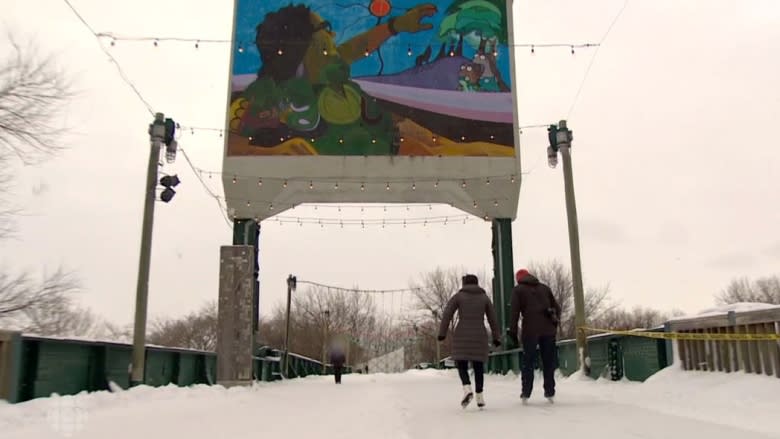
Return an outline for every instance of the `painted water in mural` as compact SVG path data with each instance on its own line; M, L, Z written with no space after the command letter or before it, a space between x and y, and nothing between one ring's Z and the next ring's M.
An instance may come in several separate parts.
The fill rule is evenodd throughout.
M515 156L507 9L505 0L435 0L428 3L408 0L237 0L229 112L228 156L263 155L350 155L453 156Z

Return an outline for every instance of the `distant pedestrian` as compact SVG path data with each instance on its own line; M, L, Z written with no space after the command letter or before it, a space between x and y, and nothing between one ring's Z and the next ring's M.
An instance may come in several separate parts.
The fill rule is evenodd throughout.
M523 349L522 380L522 390L521 397L525 403L532 393L534 377L534 362L537 357L537 352L541 354L544 383L544 395L551 403L555 393L554 371L556 367L556 337L561 309L549 287L542 283L525 269L521 269L516 274L517 285L513 289L511 304L511 317L509 327L509 335L517 344L518 340L517 334L519 318L522 314L522 327L520 340Z
M468 274L462 277L463 286L449 301L444 310L439 330L438 340L443 341L446 337L451 320L457 310L459 319L453 337L453 350L451 358L455 361L463 387L464 395L460 405L465 409L470 403L474 395L469 377L469 362L471 362L474 372L477 403L481 409L485 405L483 393L484 387L484 367L488 359L490 339L496 347L500 346L500 332L493 304L483 288L478 285L478 278L474 275ZM486 315L492 332L489 339L484 323Z
M330 361L333 367L335 378L335 384L341 384L341 381L343 369L346 360L346 356L343 349L339 345L335 344L331 347L330 356Z

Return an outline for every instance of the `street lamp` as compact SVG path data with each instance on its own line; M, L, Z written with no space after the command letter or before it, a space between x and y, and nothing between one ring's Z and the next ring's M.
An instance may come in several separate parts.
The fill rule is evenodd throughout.
M572 131L568 129L566 121L560 120L558 126L550 125L548 129L549 146L547 150L549 166L554 169L557 165L557 155L560 150L564 169L564 181L572 271L575 309L576 344L578 353L578 367L588 376L590 372L590 359L588 353L587 340L584 330L586 323L584 295L583 287L576 206L570 150L573 137Z
M286 320L286 326L284 346L284 360L283 371L285 377L288 377L288 370L289 346L290 324L291 293L296 289L297 284L297 280L296 276L289 275L287 279L287 297Z
M433 337L436 349L436 357L434 362L436 370L439 368L439 363L441 355L440 354L440 343L437 338L436 329L435 331L436 325L439 321L439 311L435 309L431 311L434 319L434 326Z
M330 311L326 309L323 313L325 318L323 330L323 345L322 360L323 368L327 362L327 351L328 339L329 323Z

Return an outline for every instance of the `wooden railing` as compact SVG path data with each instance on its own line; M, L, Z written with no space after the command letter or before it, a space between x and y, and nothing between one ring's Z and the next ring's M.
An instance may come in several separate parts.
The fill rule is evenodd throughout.
M732 311L724 314L670 321L668 330L674 332L700 334L710 334L716 340L677 340L678 351L684 370L698 370L728 372L743 371L747 373L763 374L780 378L780 340L737 340L741 334L780 334L780 307L761 310L741 312ZM729 338L729 334L737 336Z

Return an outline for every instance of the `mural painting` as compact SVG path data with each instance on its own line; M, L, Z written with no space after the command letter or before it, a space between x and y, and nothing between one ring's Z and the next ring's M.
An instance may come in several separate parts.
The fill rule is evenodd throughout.
M515 157L507 9L505 0L436 0L429 2L393 0L237 0L228 124L227 156L285 155L475 156Z

